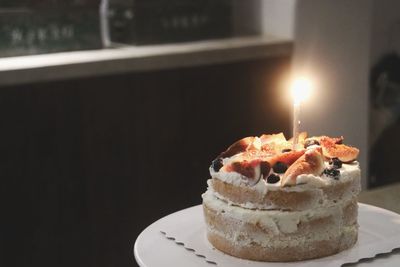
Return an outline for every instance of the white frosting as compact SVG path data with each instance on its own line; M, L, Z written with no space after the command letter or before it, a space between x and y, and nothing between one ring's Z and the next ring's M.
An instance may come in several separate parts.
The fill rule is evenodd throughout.
M297 176L296 180L296 184L306 184L310 186L319 187L327 186L328 182L328 180L323 178L319 176L311 175L313 174L306 175L302 174L302 175Z
M235 231L229 231L222 233L208 224L208 231L222 236L240 245L248 245L254 242L263 246L272 247L295 246L309 242L320 240L326 240L334 238L347 231L357 231L357 225L347 226L343 225L342 213L343 207L349 203L343 201L333 206L310 209L303 211L297 211L261 210L253 210L229 205L215 196L211 189L202 195L204 204L208 207L217 212L219 216L235 219ZM315 229L306 235L297 235L295 234L298 229L299 223L326 217L330 216L333 218L331 227ZM248 223L257 225L262 229L266 229L270 234L261 234L257 232L249 232L245 226Z
M352 236L357 234L358 229L358 225L353 225L349 226L343 226L339 233L336 228L329 229L323 233L317 235L315 234L310 237L290 237L290 236L283 240L282 239L270 238L266 235L259 235L238 233L234 234L228 233L223 233L215 229L216 228L207 227L207 231L220 236L231 241L233 243L239 246L245 246L252 245L256 243L264 247L281 248L287 247L306 246L311 243L316 241L327 240L331 240L340 235L345 236Z
M268 204L270 205L265 204L261 204L250 202L246 202L244 203L240 203L240 207L246 208L249 209L258 209L267 210L280 209L280 207L273 204ZM238 203L235 203L233 202L229 199L224 197L224 196L213 190L211 184L210 185L211 180L210 178L207 182L209 186L209 190L218 198L224 201L229 205L238 205Z
M326 207L322 207L300 211L289 211L248 209L227 204L227 203L217 198L212 190L208 190L202 195L204 204L221 213L226 213L240 221L267 226L269 229L273 229L276 234L281 232L286 233L291 233L295 232L300 221L308 221L311 219L326 217L330 215L336 215L333 217L341 218L341 213L343 206L348 202L337 203L337 205Z

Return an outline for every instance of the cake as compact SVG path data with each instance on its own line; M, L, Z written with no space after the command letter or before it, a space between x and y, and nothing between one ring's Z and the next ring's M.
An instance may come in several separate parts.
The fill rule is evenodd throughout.
M209 168L211 177L207 182L208 186L207 191L202 195L207 237L212 246L225 253L240 258L261 261L297 261L328 256L350 248L356 243L358 233L357 214L358 210L357 197L360 191L360 169L357 160L359 152L357 148L343 144L343 137L335 138L324 136L308 137L306 133L299 134L297 143L294 147L292 140L287 140L282 133L243 138L236 142L214 160Z

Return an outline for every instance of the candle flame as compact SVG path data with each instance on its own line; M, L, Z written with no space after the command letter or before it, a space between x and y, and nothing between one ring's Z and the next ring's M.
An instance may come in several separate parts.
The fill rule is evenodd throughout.
M311 80L305 77L300 77L293 80L291 86L291 91L294 102L295 105L299 105L302 101L306 100L309 96L313 87Z

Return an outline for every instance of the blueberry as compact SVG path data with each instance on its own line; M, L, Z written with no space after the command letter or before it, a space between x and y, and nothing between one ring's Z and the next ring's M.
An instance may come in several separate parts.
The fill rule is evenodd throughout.
M220 158L217 158L213 160L211 165L214 171L217 172L220 170L223 165L222 160L222 158L218 157Z
M279 173L285 173L288 167L285 163L279 161L275 163L273 167L274 172Z
M342 161L337 158L333 158L329 161L329 165L331 165L333 169L340 169L342 166Z
M283 149L282 152L283 153L289 152L293 150L292 149L286 148L287 149Z
M325 169L323 173L328 176L336 180L338 180L340 175L340 171L336 169L332 168L328 168L330 169Z
M280 176L276 174L273 173L271 174L267 177L267 183L273 184L279 182L280 180Z
M307 139L304 144L304 148L306 148L313 145L320 145L320 144L317 140L313 139Z

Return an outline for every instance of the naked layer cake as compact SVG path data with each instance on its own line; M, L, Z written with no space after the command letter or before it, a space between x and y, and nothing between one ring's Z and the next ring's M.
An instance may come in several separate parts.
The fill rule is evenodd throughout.
M298 138L298 142L294 148L292 140L287 140L281 133L254 137L249 137L239 140L218 156L211 164L207 190L203 195L203 207L209 242L216 248L235 257L261 261L295 261L321 257L331 255L352 247L356 243L358 231L357 216L357 197L360 191L360 169L357 160L359 149L343 144L343 137L333 138L325 136L307 137L307 133L301 133Z

